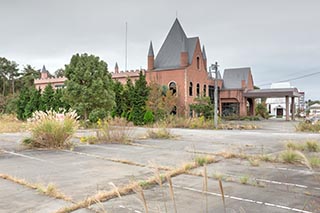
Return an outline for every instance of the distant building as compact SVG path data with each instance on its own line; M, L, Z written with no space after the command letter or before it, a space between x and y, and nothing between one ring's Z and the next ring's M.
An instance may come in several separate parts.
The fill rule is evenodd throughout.
M320 104L316 103L314 104L309 107L309 112L310 110L309 115L310 116L320 116Z
M276 97L274 98L270 97L272 98L267 98L266 102L268 111L271 116L278 118L282 118L286 116L286 101L285 97ZM300 97L295 97L294 104L294 112L298 112L297 110L305 111L304 110L304 92L299 92ZM289 83L291 82L283 82L279 83L275 83L271 84L271 89L282 89L295 88ZM292 113L291 107L289 111L289 117ZM291 105L292 100L293 99L289 100L289 105Z
M45 87L49 84L51 84L54 89L63 88L64 88L64 83L67 79L65 77L61 77L55 78L57 77L51 77L49 71L47 70L46 69L44 65L41 71L41 75L39 79L35 79L34 82L36 89L39 89L44 90Z

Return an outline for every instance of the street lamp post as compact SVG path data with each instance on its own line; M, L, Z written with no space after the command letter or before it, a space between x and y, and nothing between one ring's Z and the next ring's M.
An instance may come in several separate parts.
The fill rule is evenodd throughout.
M211 78L213 78L212 74L212 70L216 71L215 72L214 83L214 128L217 129L218 125L218 111L217 113L218 109L217 111L218 99L218 84L217 86L218 82L217 80L218 72L218 64L216 61L215 64L211 64L211 66L209 67Z

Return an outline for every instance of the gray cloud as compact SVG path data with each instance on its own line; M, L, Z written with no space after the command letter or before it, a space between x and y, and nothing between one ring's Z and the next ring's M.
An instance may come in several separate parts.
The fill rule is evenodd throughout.
M128 69L146 68L146 57L149 41L153 41L156 54L177 15L188 36L200 36L201 43L205 45L209 64L218 61L222 69L232 67L250 66L253 72L254 80L257 85L279 81L314 72L320 71L320 31L318 27L320 23L320 14L318 10L320 3L316 0L303 1L295 0L273 0L267 1L245 0L235 1L231 0L217 1L204 0L196 1L177 0L173 1L138 0L134 1L126 0L119 1L101 0L57 0L53 1L45 0L0 0L0 20L1 24L0 43L0 55L16 61L21 65L30 64L39 69L43 64L52 72L68 63L72 55L79 52L87 52L99 56L109 64L109 69L113 71L114 63L118 62L120 69L124 69L125 37L125 22L128 22ZM320 74L294 81L291 83L307 93L307 98L320 99L318 92L319 88L317 83L320 79Z

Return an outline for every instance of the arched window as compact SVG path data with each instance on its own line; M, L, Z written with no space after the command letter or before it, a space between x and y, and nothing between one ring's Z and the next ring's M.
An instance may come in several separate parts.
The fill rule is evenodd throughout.
M169 89L172 93L173 95L176 94L177 90L176 83L174 82L170 82L169 85Z
M200 95L200 85L201 84L197 83L196 88L196 96L199 97Z
M206 96L206 92L207 90L206 85L204 85L203 90L203 96L205 97Z
M197 69L200 69L200 59L198 55L196 59L197 61L196 60L197 65Z
M194 83L190 82L189 87L189 96L193 96L193 84Z

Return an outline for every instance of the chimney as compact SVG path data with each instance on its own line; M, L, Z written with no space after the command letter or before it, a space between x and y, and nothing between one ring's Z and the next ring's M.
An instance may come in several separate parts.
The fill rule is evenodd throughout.
M182 48L180 55L180 66L183 67L187 67L189 65L188 60L188 54L185 40L183 37Z
M148 54L148 70L153 70L154 68L154 54L152 42L151 40L150 43Z

